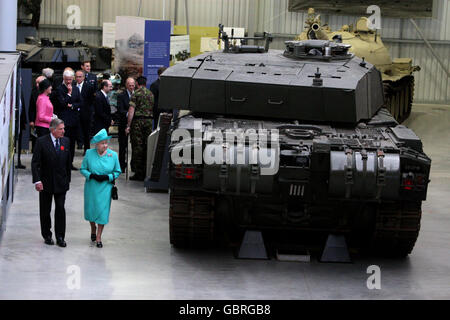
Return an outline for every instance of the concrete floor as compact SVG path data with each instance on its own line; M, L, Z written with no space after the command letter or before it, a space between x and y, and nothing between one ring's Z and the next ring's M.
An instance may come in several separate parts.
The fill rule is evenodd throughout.
M90 243L90 227L83 217L83 179L79 171L73 174L71 189L67 196L67 249L44 245L40 233L38 209L38 195L31 184L30 155L22 156L27 169L20 171L15 197L0 244L0 299L288 299L450 299L450 150L450 106L416 105L407 123L423 140L426 153L433 159L428 199L423 205L422 229L413 253L403 261L378 258L358 258L351 264L322 264L313 259L311 263L243 260L236 260L229 250L183 251L172 248L169 243L168 222L168 194L147 194L140 183L128 182L121 176L118 183L120 200L113 202L110 223L106 226L103 238L104 248L98 249ZM366 285L369 275L366 270L371 264L381 267L381 289L369 290ZM75 289L70 286L73 274L69 266L76 266L80 272L80 287ZM82 157L77 155L76 166L80 167Z

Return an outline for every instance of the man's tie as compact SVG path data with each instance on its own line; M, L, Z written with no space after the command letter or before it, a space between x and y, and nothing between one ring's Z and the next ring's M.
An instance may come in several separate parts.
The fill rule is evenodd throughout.
M59 139L56 139L55 146L56 153L59 155L60 151L60 146Z

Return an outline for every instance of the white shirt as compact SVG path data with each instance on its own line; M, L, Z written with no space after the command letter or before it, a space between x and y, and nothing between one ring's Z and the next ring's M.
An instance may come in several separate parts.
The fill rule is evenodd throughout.
M54 146L56 149L56 138L52 135L54 134L50 133L50 136L52 140Z
M108 98L108 96L102 89L101 91L105 97L106 98Z
M79 84L77 82L77 86L79 89L80 93L81 93L83 85L84 85L84 80L83 82Z

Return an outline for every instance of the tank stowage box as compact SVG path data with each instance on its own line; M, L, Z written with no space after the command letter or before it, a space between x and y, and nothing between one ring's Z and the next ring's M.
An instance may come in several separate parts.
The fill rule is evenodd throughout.
M313 246L324 241L329 233L345 235L350 247L403 257L411 252L418 236L421 216L421 202L426 199L431 161L423 151L421 141L413 131L399 124L384 107L383 85L380 72L371 64L353 55L349 45L327 40L286 41L286 50L260 50L243 44L241 48L208 53L184 61L166 70L161 77L159 105L163 109L185 109L191 112L174 120L171 128L169 176L170 194L170 239L174 246L201 246L219 241L240 241L244 230L262 230L265 238L288 243L300 243Z

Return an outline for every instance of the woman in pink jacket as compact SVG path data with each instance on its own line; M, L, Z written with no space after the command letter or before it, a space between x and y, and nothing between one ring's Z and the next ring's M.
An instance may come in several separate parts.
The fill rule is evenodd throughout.
M38 97L36 104L36 118L35 122L36 132L39 138L40 137L50 133L49 128L53 115L53 106L50 100L49 96L52 91L52 87L50 81L47 79L45 79L39 83L39 88L40 94Z

